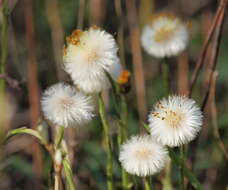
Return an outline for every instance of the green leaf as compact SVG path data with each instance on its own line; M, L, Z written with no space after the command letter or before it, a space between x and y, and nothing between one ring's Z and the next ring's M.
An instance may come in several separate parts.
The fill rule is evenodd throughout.
M46 142L38 132L32 129L29 129L25 127L21 127L23 128L19 128L11 130L10 130L6 136L5 140L4 138L4 143L5 143L12 137L19 134L25 134L30 135L34 137L42 144L46 144Z

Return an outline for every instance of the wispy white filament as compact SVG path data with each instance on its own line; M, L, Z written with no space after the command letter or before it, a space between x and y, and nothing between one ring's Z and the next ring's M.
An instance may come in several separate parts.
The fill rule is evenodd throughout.
M151 131L151 136L164 145L167 145L171 147L178 146L185 144L189 142L194 139L200 130L202 125L202 113L199 108L196 104L194 100L188 98L183 96L170 96L166 99L162 100L155 105L149 116L149 124Z
M122 145L120 150L119 161L120 161L122 166L128 173L139 176L145 176L152 175L160 171L164 166L168 157L166 149L160 144L159 144L153 140L150 136L133 136L132 138Z
M43 111L45 117L52 122L57 125L64 126L64 127L75 126L81 125L89 121L93 116L93 107L92 101L90 97L85 95L82 93L77 91L72 87L68 85L62 83L58 83L50 87L45 91L41 100L42 111Z

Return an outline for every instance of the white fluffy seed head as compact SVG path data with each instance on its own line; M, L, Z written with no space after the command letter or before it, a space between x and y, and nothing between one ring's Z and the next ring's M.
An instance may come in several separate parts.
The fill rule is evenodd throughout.
M92 113L94 108L91 97L87 96L82 93L77 91L72 87L68 85L62 83L58 83L50 87L45 91L41 100L42 111L43 111L45 117L52 122L57 125L68 127L78 126L84 124L89 121L93 117L93 113Z
M173 15L167 14L159 14L154 16L151 22L143 28L141 39L142 45L146 52L151 55L155 57L160 58L166 57L175 56L179 54L184 50L185 50L189 40L189 33L188 29L187 24L182 22L180 19Z
M65 71L69 73L75 85L81 90L87 93L92 93L99 92L110 87L108 79L105 73L105 71L110 73L114 80L119 73L122 68L119 62L119 59L117 55L117 45L112 35L102 30L97 28L92 27L85 31L75 30L67 39L67 46L64 50L64 67Z
M119 162L120 161L122 166L128 173L139 176L147 176L152 175L158 172L164 167L168 157L167 151L165 147L160 144L159 144L153 140L150 136L146 135L142 136L134 136L129 140L121 146L119 158Z
M172 147L179 146L187 143L193 140L196 136L200 130L202 125L202 119L203 117L199 107L196 105L195 101L184 96L170 96L166 99L162 100L155 105L149 116L149 124L151 131L152 137L162 144Z

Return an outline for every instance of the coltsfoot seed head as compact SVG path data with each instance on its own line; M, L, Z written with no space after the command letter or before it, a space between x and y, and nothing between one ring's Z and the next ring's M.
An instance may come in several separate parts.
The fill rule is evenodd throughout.
M132 137L126 142L122 145L120 150L119 161L120 161L122 166L128 173L139 176L147 176L152 175L160 171L164 167L166 162L168 158L168 156L166 148L160 144L156 142L149 135L146 135L142 136L134 136Z
M167 14L162 13L155 15L154 15L150 23L146 25L143 29L141 38L142 46L148 54L158 58L168 57L177 55L184 51L188 43L189 39L189 32L187 24L182 21L177 17L171 14Z
M46 119L57 125L68 127L78 126L83 124L87 122L92 119L93 115L94 105L93 105L91 97L88 96L78 91L74 88L70 86L63 83L58 83L48 88L44 93L41 100L41 105L43 113Z
M92 27L87 30L83 31L79 30L75 30L67 39L67 45L64 49L64 68L67 73L69 73L75 85L81 90L87 93L96 93L101 91L110 87L109 81L107 77L105 72L108 72L116 81L122 69L117 53L118 49L115 40L112 35L96 27Z
M184 96L170 96L166 99L162 100L156 104L149 115L149 124L151 131L152 137L162 144L172 147L179 146L187 143L194 139L200 130L202 125L202 119L203 117L199 107L196 105L195 101Z

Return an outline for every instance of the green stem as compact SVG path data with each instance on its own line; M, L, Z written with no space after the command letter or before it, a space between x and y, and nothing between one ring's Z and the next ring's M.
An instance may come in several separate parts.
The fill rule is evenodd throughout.
M8 50L8 17L7 8L8 10L7 2L8 2L7 0L3 0L3 5L1 11L3 16L2 20L1 37L1 59L0 70L0 74L5 74L5 66L7 62ZM3 78L1 79L0 80L0 98L2 98L4 97L5 85L5 79Z
M144 180L144 186L145 190L151 190L151 187L149 177L144 177L143 182Z
M108 190L113 190L113 175L112 160L112 156L111 143L109 135L109 127L108 123L106 119L105 113L105 109L103 100L101 94L99 94L99 112L103 128L104 132L105 152L106 150L107 158L106 172L107 178L107 182Z
M184 190L185 189L184 182L184 167L185 153L184 146L183 144L180 148L180 157L181 163L179 169L180 167L180 183L179 181L180 186L180 190Z
M68 189L71 190L76 190L76 187L74 183L73 177L73 173L72 171L68 160L64 159L63 161L63 165L67 181Z
M165 60L161 63L162 65L162 70L163 84L165 91L165 95L168 95L169 91L169 66L167 60L168 59L163 59Z
M163 179L163 189L168 190L172 190L173 189L171 181L171 161L170 161L166 164L165 173L165 177Z
M61 156L60 154L61 158L56 159L55 157L54 159L55 173L55 177L54 190L60 190L61 188L61 171L63 163L62 158L62 154ZM57 151L61 151L61 146L64 135L64 128L63 126L59 126L57 131L57 133L55 137L55 154L57 154ZM61 160L57 160L59 159L60 159Z
M120 117L122 124L121 126L120 124L120 131L119 135L120 137L120 141L119 148L120 146L126 139L128 135L127 130L128 132L127 127L127 122L128 118L127 120L128 111L126 101L126 99L124 95L121 95L121 115L120 113L121 119ZM122 185L122 189L125 190L129 189L129 177L127 172L122 168L121 169Z
M59 126L58 129L58 130L55 142L56 149L58 149L60 147L64 134L64 127L63 126Z

